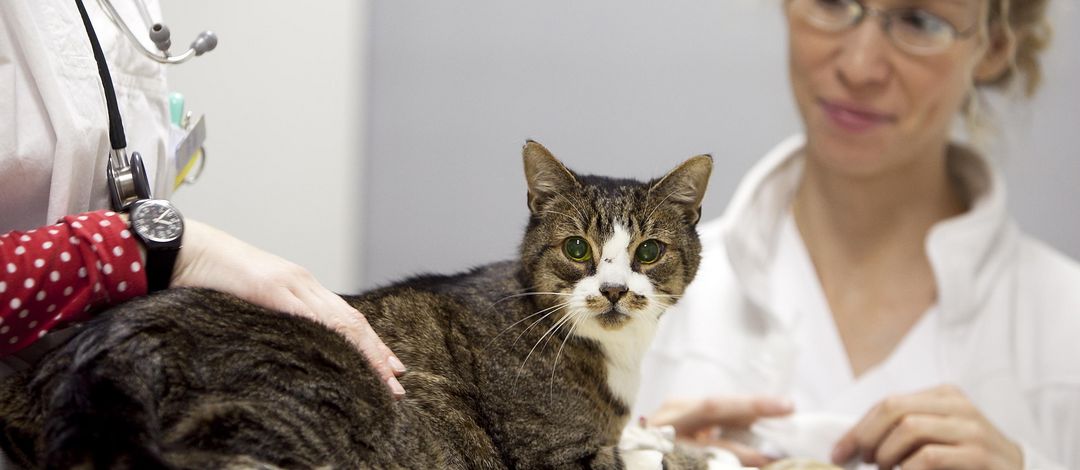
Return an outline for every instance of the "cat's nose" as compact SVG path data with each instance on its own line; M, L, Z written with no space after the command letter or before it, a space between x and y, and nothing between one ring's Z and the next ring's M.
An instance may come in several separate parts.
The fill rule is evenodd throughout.
M600 286L600 291L614 306L628 291L628 286L621 284L604 284Z

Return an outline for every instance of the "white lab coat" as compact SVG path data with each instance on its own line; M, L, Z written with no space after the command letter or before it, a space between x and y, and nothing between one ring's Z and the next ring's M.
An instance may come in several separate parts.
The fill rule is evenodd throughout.
M32 229L53 223L63 215L109 208L106 168L109 148L108 123L104 92L86 31L74 0L0 0L0 117L4 118L0 127L0 233ZM171 151L167 151L170 130L167 91L163 66L142 55L107 17L96 0L83 0L110 69L125 130L129 153L137 150L143 157L154 196L168 198L175 173ZM73 334L69 328L51 333L23 351L0 360L0 378L30 366L43 354ZM150 45L146 26L133 1L116 1L115 7L141 41ZM152 15L160 15L158 0L144 0ZM0 452L0 470L15 468Z
M32 229L53 223L63 215L109 208L106 169L109 148L108 121L103 89L87 35L74 0L0 0L0 115L4 119L0 129L0 232ZM170 130L164 67L139 53L102 11L96 0L83 0L110 68L130 151L138 151L143 156L155 197L169 197L174 172L171 153L166 151ZM31 366L46 352L67 339L71 329L55 331L18 353L0 359L0 378ZM148 44L147 28L133 1L117 1L115 7L137 35ZM155 0L146 1L151 14L159 14L159 3Z
M972 210L934 225L925 242L938 287L937 323L936 368L946 382L957 385L998 428L1024 447L1026 469L1080 469L1080 265L1020 231L1007 212L1003 179L993 163L970 152L950 162L975 195ZM646 416L667 399L753 393L790 395L798 352L790 322L776 315L772 307L784 293L770 291L778 228L786 216L802 170L802 136L785 141L759 163L744 179L723 217L699 227L703 249L700 270L678 305L665 314L654 342L643 363L642 385L634 411Z
M105 175L109 148L108 121L103 90L86 32L74 0L0 0L0 114L4 124L0 126L0 232L31 229L55 222L62 215L107 208L109 204ZM96 0L83 0L107 58L118 99L130 151L139 151L145 161L155 197L166 197L171 193L169 154L166 150L170 133L167 94L163 66L141 55L101 10ZM116 1L116 8L140 39L150 44L146 28L133 1ZM153 15L160 11L156 0L146 1Z

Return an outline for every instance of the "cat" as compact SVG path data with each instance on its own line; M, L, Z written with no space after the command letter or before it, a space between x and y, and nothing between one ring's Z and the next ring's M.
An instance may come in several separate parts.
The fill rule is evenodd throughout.
M529 218L518 260L489 264L455 275L423 275L356 296L345 296L410 369L399 379L409 393L395 402L360 353L340 335L313 321L257 307L226 294L206 289L171 289L116 306L83 326L82 331L33 370L0 383L0 448L23 466L51 468L598 468L625 468L616 442L628 421L639 379L639 365L663 312L675 302L696 273L701 255L696 227L713 162L708 155L691 158L660 179L646 182L574 174L541 145L530 140L523 148ZM665 468L705 468L705 460L691 450L678 448L663 457Z

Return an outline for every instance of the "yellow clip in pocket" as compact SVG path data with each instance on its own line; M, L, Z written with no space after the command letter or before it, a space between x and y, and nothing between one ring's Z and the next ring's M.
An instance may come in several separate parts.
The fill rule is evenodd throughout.
M179 139L174 148L176 175L174 182L174 190L178 188L185 183L193 183L200 175L205 165L206 153L203 145L206 137L205 116L199 116L194 123L182 131L187 133Z

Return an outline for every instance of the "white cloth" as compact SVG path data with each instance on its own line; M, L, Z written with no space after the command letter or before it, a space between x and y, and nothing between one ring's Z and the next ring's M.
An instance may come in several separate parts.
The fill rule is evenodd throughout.
M651 470L663 468L663 456L675 450L675 429L670 426L645 428L637 425L630 425L625 428L620 437L618 448L625 467L629 470L644 469ZM736 455L724 449L709 448L698 450L705 455L707 470L742 470L743 468Z
M107 112L101 81L82 20L73 0L4 0L0 2L0 112L5 124L0 127L0 233L36 228L53 222L64 215L109 207L105 173L109 145ZM130 151L139 151L145 160L155 197L167 197L171 191L168 160L169 116L163 66L141 55L101 10L96 0L84 0L107 60L115 86ZM116 8L138 36L146 36L147 29L133 1L115 1ZM146 1L151 12L159 11L157 0Z
M975 197L973 207L964 214L934 225L925 241L939 293L937 310L927 318L935 323L931 348L899 348L893 355L927 354L942 382L956 384L1000 430L1024 446L1026 469L1080 468L1080 361L1076 360L1080 338L1080 265L1019 231L1007 212L1003 179L991 162L968 152L957 152L949 164ZM783 295L773 283L781 229L802 171L801 149L805 140L800 136L784 141L746 176L723 217L699 227L703 249L701 268L678 305L664 315L654 343L643 362L643 379L635 414L648 415L666 399L738 394L767 394L808 397L807 379L798 377L800 344L796 322L776 307ZM866 389L867 394L899 393L912 383L904 380ZM862 409L885 395L859 397ZM904 373L907 378L919 376L921 369Z

